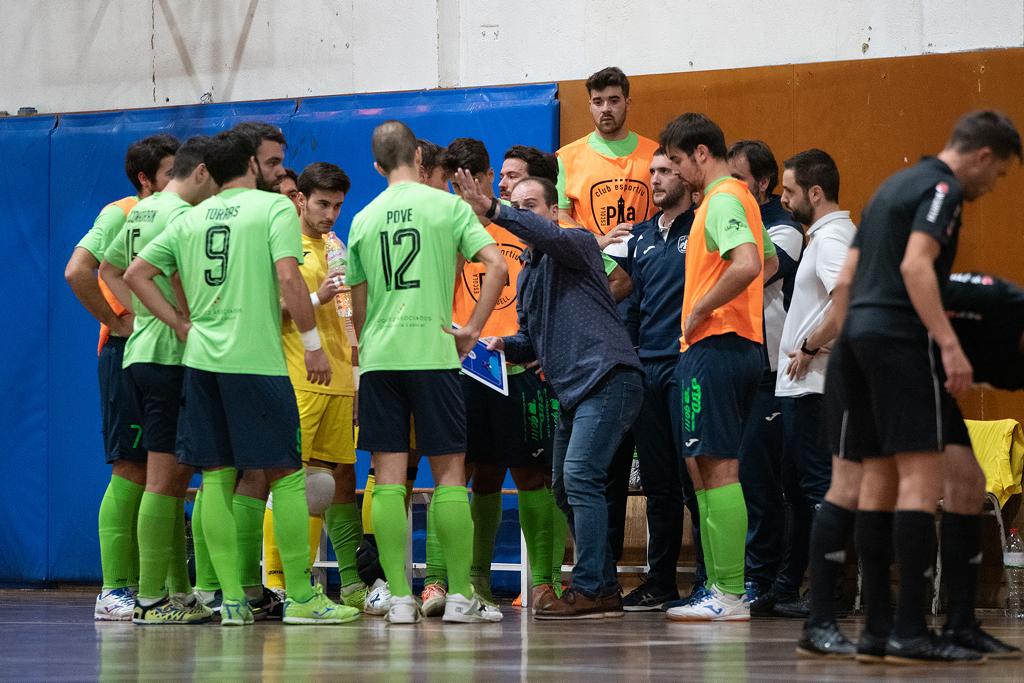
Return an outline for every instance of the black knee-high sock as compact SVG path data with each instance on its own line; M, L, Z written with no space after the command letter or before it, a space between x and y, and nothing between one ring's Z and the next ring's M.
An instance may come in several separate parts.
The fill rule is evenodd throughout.
M835 621L835 588L846 559L846 547L853 528L855 513L826 501L822 504L815 517L810 536L809 560L810 574L810 611L808 625L826 625Z
M857 511L855 518L855 542L862 569L863 583L863 594L866 613L865 630L877 638L888 638L892 627L892 614L889 569L892 559L893 535L893 512Z
M978 569L982 558L980 543L981 515L965 515L943 512L941 524L941 551L944 581L947 590L948 602L946 627L953 629L961 629L971 627L975 622L975 606Z
M893 635L903 638L919 637L927 632L925 617L925 597L935 557L935 538L934 515L926 512L897 510L894 517L894 548L898 569L900 585Z

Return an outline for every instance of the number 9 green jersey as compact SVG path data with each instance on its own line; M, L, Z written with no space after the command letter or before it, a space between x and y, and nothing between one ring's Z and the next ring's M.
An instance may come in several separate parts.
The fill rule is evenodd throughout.
M279 376L287 374L281 339L281 313L275 261L291 257L302 263L301 233L298 215L291 201L283 195L245 188L232 188L210 198L183 214L140 252L138 256L169 276L178 270L189 306L192 325L185 348L182 365L213 372Z
M453 337L443 331L451 326L457 253L470 260L484 247L494 242L467 204L460 197L411 181L390 186L354 217L349 237L349 260L345 282L351 286L367 282L367 304L366 321L361 334L359 357L361 373L376 370L410 370L457 369L460 365Z

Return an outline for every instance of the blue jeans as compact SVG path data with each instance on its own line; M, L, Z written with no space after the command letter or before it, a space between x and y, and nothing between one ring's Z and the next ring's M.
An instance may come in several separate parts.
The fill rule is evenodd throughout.
M639 413L643 397L643 381L640 371L624 366L613 368L571 411L563 408L553 444L553 488L557 503L566 514L574 534L576 557L572 581L573 589L589 597L598 597L617 590L615 559L608 537L608 503L606 499L606 485L610 466L617 447Z

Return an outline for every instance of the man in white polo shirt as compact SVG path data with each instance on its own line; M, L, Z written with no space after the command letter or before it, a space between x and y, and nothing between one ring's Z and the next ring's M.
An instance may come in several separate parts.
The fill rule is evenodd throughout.
M832 459L824 428L824 387L828 352L832 341L838 336L841 321L837 315L830 315L832 295L856 230L848 211L840 210L838 202L840 178L835 161L821 149L810 149L799 153L784 162L782 203L795 219L806 225L808 242L797 270L792 298L781 336L776 387L782 414L785 458L798 474L800 499L793 503L805 507L812 516L829 503L823 501L832 475ZM789 537L788 566L779 574L789 576L798 586L807 566L809 537L807 533ZM783 616L806 617L806 607L800 604L793 614L783 614L777 605L776 612Z

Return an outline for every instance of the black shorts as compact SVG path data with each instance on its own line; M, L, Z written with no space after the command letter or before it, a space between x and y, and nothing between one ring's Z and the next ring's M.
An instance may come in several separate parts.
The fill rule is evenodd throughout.
M408 452L410 441L410 417L415 421L416 449L423 456L445 455L466 452L466 420L465 407L458 370L422 370L394 371L382 370L366 372L360 376L359 413L360 424L358 448L372 452Z
M466 408L467 436L467 462L498 465L506 467L519 468L540 466L550 470L552 459L552 440L558 420L559 404L552 389L531 370L508 376L509 396L504 396L467 376L461 378Z
M288 376L218 373L185 367L183 381L183 395L176 450L180 463L202 468L229 466L242 470L275 469L301 468L299 418L294 391Z
M682 395L682 410L680 446L683 457L707 456L725 458L738 458L744 427L764 372L762 352L759 344L734 334L710 336L699 341L679 356L676 371Z
M142 446L143 427L127 374L122 367L126 339L118 337L110 337L100 350L98 362L98 373L102 429L106 462L111 463L122 459L137 462L147 462L147 450Z
M898 453L919 452L941 452L947 444L970 446L970 439L960 411L954 399L944 388L945 377L938 349L928 340L915 341L876 336L839 339L833 348L826 375L826 408L830 444L840 457L859 463L865 458L890 457Z
M167 453L175 453L178 418L182 400L182 385L184 370L182 366L165 365L153 363L134 363L125 369L133 391L135 403L138 407L143 427L141 444L148 451Z

